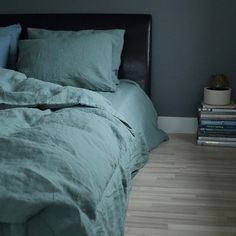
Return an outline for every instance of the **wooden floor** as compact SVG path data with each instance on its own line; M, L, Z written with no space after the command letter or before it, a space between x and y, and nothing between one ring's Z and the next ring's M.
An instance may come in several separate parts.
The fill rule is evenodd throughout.
M150 161L140 172L134 179L134 184L130 199L127 215L125 236L229 236L236 235L236 148L209 147L196 145L195 135L171 135L169 141L162 144L150 154Z

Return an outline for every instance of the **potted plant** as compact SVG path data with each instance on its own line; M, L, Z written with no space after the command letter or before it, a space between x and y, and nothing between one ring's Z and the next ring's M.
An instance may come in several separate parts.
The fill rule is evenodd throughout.
M206 104L215 105L226 105L230 103L231 99L231 90L229 87L229 81L227 76L223 74L216 74L209 77L209 87L205 87L204 90L204 101Z

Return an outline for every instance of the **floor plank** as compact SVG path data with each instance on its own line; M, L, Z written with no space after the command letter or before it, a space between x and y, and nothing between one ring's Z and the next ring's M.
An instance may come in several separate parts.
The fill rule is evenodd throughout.
M168 142L163 143L156 149L151 152L149 162L134 179L134 185L130 196L129 207L127 214L125 236L230 236L236 236L236 148L231 148L204 146L200 146L196 145L196 136L187 134L172 134Z

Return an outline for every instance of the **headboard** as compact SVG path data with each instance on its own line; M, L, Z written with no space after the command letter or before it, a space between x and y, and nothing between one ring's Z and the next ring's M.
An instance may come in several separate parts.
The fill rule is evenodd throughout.
M119 78L123 78L133 80L140 84L141 87L145 90L148 95L150 95L151 47L151 15L143 14L4 14L0 16L0 26L6 26L11 24L20 23L23 29L21 38L27 38L26 27L30 27L60 30L70 30L93 29L109 29L120 28L126 30L125 38L125 42L122 54L122 60L119 72Z

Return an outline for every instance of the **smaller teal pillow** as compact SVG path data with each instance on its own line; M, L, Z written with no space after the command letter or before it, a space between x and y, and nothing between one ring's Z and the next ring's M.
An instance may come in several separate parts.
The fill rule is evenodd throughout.
M8 67L14 69L17 57L17 52L18 40L21 32L21 28L20 24L16 24L12 25L4 27L0 27L0 36L10 36L11 40L10 41L9 55L8 62Z
M7 67L8 62L8 58L10 46L11 38L10 36L0 36L0 67L5 68Z
M124 37L125 31L124 29L120 29L98 30L92 30L94 29L89 30L71 31L51 30L36 28L27 28L28 36L29 39L38 39L54 37L59 38L70 37L68 38L75 37L79 37L84 34L97 34L101 33L103 34L107 34L111 36L112 42L112 77L113 81L117 84L119 84L118 76L119 66L120 68L122 49L123 51Z
M112 75L111 71L112 65L112 42L111 37L105 34L84 34L76 38L51 38L43 39L21 40L19 43L19 55L17 65L17 69L21 72L25 73L28 77L33 77L42 80L66 86L80 87L97 91L116 91L116 84L111 80Z

